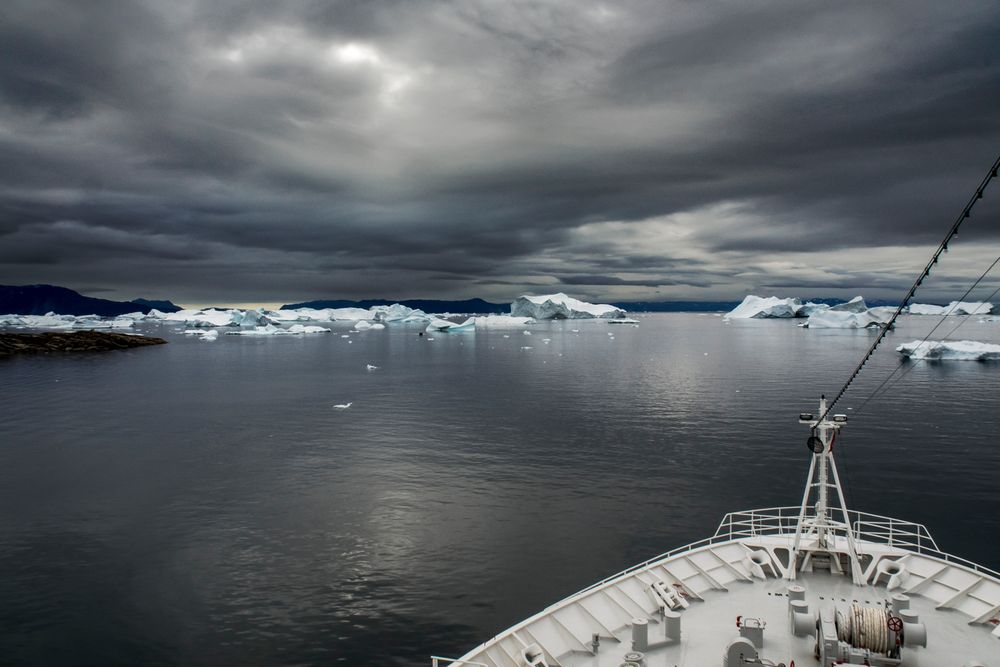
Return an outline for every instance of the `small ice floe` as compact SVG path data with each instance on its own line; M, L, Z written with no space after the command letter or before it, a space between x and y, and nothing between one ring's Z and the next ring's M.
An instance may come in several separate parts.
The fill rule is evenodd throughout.
M510 338L510 335L508 334L503 334L503 338Z
M370 330L383 330L386 328L385 324L378 322L371 324Z
M625 317L621 318L615 318L607 320L608 324L629 324L638 325L640 321L630 318Z
M914 341L897 346L896 351L908 358L922 360L971 360L975 361L1000 360L1000 345L967 340L957 341L929 341Z
M379 367L370 363L366 365L366 369L369 371L373 371L378 369Z
M581 331L578 329L572 329L571 332L574 333L578 334Z
M484 316L479 316L475 317L476 327L518 327L534 323L534 319L530 317L521 317L506 315L488 315Z
M475 317L470 317L460 324L443 319L436 318L431 320L425 331L429 333L436 332L463 332L475 330Z
M532 333L531 332L527 330L523 330L522 333L524 335L532 335Z
M362 320L355 323L354 329L358 331L362 331L370 329L373 327L372 323L365 320Z
M546 338L542 339L542 341L543 343L548 344L552 341L551 340L550 338Z
M328 328L311 325L307 325L295 324L287 328L278 327L270 324L263 326L256 326L250 329L244 329L225 331L226 335L252 336L267 336L300 335L326 333L332 331Z
M521 346L520 349L523 350L530 350L534 348L531 346Z
M426 340L430 341L434 341L436 339L433 337L427 337Z
M217 330L213 329L187 329L182 332L186 335L198 336L200 340L209 342L217 340L219 334Z
M350 402L342 404L337 404L333 405L333 408L338 409L346 409L351 407L353 403L354 402Z
M610 332L607 333L608 336L613 338L614 336L614 334Z
M344 334L340 336L341 338L346 339L350 338L351 337L347 334Z

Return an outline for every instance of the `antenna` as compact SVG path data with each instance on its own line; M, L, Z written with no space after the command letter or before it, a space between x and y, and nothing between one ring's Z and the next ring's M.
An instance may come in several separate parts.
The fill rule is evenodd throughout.
M795 580L798 570L810 571L817 567L829 567L832 571L841 570L840 555L847 555L854 585L863 585L864 578L856 550L856 542L833 453L833 447L840 429L847 424L847 415L835 414L831 420L826 419L829 410L825 394L819 402L819 420L810 413L802 413L799 417L800 423L808 424L812 430L806 445L812 453L810 467L800 507L787 575L788 580ZM831 490L835 494L831 503ZM810 504L815 495L815 504Z

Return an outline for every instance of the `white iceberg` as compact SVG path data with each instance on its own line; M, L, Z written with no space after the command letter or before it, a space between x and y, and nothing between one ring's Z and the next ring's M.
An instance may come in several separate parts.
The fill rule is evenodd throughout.
M781 318L797 318L804 305L800 300L795 298L761 297L749 295L735 308L726 314L725 318L744 319Z
M914 341L897 346L896 351L909 358L921 360L971 360L975 361L994 360L1000 360L1000 345L965 340L959 341Z
M806 302L797 310L797 317L808 317L815 313L829 309L831 307L827 304L810 302Z
M990 302L966 302L952 301L946 306L940 306L929 304L912 304L907 308L910 315L935 315L939 316L947 314L952 315L989 315L994 307Z
M218 337L218 331L214 329L203 329L197 328L195 329L189 329L182 331L186 335L191 335L198 336L201 341L215 341Z
M366 320L360 320L354 324L354 329L358 331L363 331L372 328L372 324Z
M369 310L371 317L374 321L382 323L399 322L427 321L431 318L421 310L408 307L398 303L386 306L372 306Z
M640 321L630 318L625 317L621 318L608 319L608 324L633 324L638 325Z
M601 318L616 318L625 316L625 311L614 306L606 304L592 304L570 297L563 293L559 293L551 295L533 296L524 295L517 298L511 305L510 316L516 316L529 317L540 320L549 319L578 319Z
M262 326L258 326L251 329L244 329L225 331L226 335L263 336L298 335L310 334L329 333L332 329L313 325L309 325L295 324L287 328L278 327L272 324Z
M831 308L813 313L802 326L809 328L832 328L851 329L881 327L887 320L871 310L867 310L863 312L836 311Z
M474 331L476 323L473 316L461 323L455 323L447 320L435 318L431 320L426 329L427 333L440 332L455 332Z
M242 312L230 309L226 310L211 309L203 310L184 309L173 313L165 314L161 319L167 322L178 322L190 327L223 327L237 325L243 318ZM234 314L238 314L234 320Z
M831 306L826 310L837 312L862 313L868 310L868 308L862 296L856 296L848 301Z

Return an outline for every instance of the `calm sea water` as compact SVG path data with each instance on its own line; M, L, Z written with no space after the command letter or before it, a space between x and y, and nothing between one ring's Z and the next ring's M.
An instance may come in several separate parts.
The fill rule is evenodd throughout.
M873 338L869 331L803 330L790 321L725 322L711 315L664 314L645 317L637 328L596 322L551 322L520 329L419 337L417 325L343 335L258 339L226 336L207 344L160 328L170 345L110 354L18 359L0 363L0 661L12 664L109 665L158 664L429 664L429 654L457 655L575 590L662 551L710 535L727 510L797 504L809 459L797 412L814 409L820 392L834 393ZM915 365L887 396L856 410L898 359L886 345L841 406L856 409L837 446L850 501L858 509L924 522L944 549L997 568L1000 363L952 362ZM1000 325L972 318L957 332L963 337L1000 342ZM889 341L919 339L938 319L909 317Z

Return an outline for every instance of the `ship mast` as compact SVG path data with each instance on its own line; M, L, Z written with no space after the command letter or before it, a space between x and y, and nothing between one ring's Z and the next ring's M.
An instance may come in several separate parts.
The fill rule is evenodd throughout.
M832 421L827 419L828 408L825 395L819 403L819 419L814 419L812 414L800 414L800 422L809 424L812 430L808 445L812 453L810 466L800 508L787 576L791 580L795 579L798 571L812 568L822 562L829 562L830 568L839 568L839 554L847 554L853 582L857 585L863 584L864 580L856 548L856 542L833 453L836 436L847 421L846 415L833 415Z

